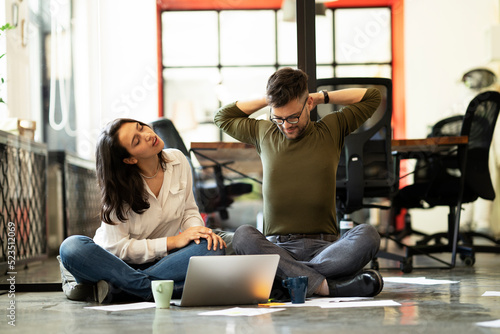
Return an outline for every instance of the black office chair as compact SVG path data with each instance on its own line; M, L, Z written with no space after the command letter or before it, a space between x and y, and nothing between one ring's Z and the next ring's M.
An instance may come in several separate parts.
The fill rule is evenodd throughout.
M415 184L431 182L436 173L435 169L441 164L433 162L437 159L440 161L446 157L440 156L436 157L432 155L423 155L416 160L414 171L404 176L413 175L413 183ZM431 131L427 137L459 136L461 131L464 115L455 115L439 121L431 128ZM433 238L439 241L439 239L443 234L431 236L425 232L413 229L410 212L406 211L404 219L404 225L403 229L394 232L396 239L401 242L407 237L413 235L417 235L425 237L418 242L418 244L426 244L429 240ZM396 214L393 211L390 219L392 224L395 225ZM420 199L417 198L415 204L409 204L410 207L416 207L420 206Z
M455 115L441 120L433 126L429 137L458 136L460 135L464 117L463 115ZM414 175L414 183L429 182L432 177L438 174L435 170L437 168L442 168L442 161L436 164L432 156L427 159L421 159L417 162ZM410 228L408 235L416 233L425 237L417 241L417 245L423 245L428 244L432 239L437 244L442 244L442 241L448 237L448 233L446 232L435 233L430 235L423 232L413 230L411 226L411 217L408 221ZM473 231L465 231L463 232L459 232L459 240L466 244L473 244L473 239L479 237L488 240L496 245L500 245L500 241L490 235ZM499 252L500 248L495 247L495 252ZM449 158L447 164L448 168L450 164L450 159ZM454 169L458 168L454 165ZM452 160L456 162L455 158Z
M237 182L228 184L224 178L222 173L222 169L220 165L215 164L211 167L214 171L215 187L211 184L207 185L193 167L191 156L175 126L172 121L166 118L162 118L154 121L150 124L155 132L164 142L166 148L177 148L186 156L191 166L193 174L193 190L197 204L201 212L208 214L218 212L222 220L228 219L228 208L234 202L234 198L247 193L251 193L253 188L252 184Z
M391 126L392 110L392 80L385 78L330 78L317 80L317 89L334 90L359 87L373 87L379 89L382 95L382 100L381 104L372 117L359 128L345 138L344 148L341 155L337 171L336 184L336 202L338 222L351 220L351 214L364 208L390 209L391 206L375 204L376 198L391 198L398 188L398 181L393 160L391 148L392 130ZM383 249L377 254L377 258L386 258L400 262L400 268L406 270L405 257L396 254L392 254ZM318 105L318 112L320 116L326 112L332 112L331 105ZM376 258L372 263L372 268L378 269L378 262ZM333 110L339 110L340 106L334 105Z
M429 158L424 173L417 177L417 181L413 184L402 188L393 199L393 205L396 212L403 207L408 209L441 206L449 206L448 225L448 231L444 234L439 234L427 236L416 245L408 248L406 255L410 260L415 255L451 252L452 256L450 263L437 260L446 264L450 269L455 266L457 252L468 267L475 263L475 252L491 252L500 253L500 248L497 241L495 246L483 246L473 245L472 239L474 235L459 235L460 214L463 203L470 203L480 197L491 201L496 197L491 180L488 165L489 151L493 133L500 109L500 92L489 91L477 95L470 103L464 116L447 119L435 125L434 135L446 134L446 128L451 133L457 126L457 122L461 123L460 135L468 137L468 144L459 146L454 152ZM447 243L443 244L440 240L442 236L446 237ZM434 239L434 244L427 244Z

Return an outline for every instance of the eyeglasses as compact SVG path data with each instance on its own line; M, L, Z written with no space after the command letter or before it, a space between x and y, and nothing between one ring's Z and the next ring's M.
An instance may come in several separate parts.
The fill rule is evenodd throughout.
M276 124L278 125L282 125L286 122L285 121L289 123L290 124L296 124L298 123L305 106L307 101L307 97L304 102L303 106L298 116L297 115L293 115L285 118L276 118L270 117L270 120ZM271 112L272 114L272 109Z

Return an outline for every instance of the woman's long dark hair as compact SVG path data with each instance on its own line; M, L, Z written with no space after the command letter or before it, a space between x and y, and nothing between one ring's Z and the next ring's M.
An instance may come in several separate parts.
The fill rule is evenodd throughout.
M139 172L139 167L135 164L128 164L124 163L124 159L130 157L129 152L119 144L118 131L124 123L137 122L144 126L150 126L134 119L120 118L109 123L101 133L96 146L96 171L98 182L101 192L101 211L100 216L102 221L109 224L115 224L111 219L111 213L115 212L117 219L122 222L127 221L127 214L130 209L136 213L140 214L147 210L150 206L147 199L148 195L144 186L144 182ZM165 169L167 161L161 152L158 154L163 170Z

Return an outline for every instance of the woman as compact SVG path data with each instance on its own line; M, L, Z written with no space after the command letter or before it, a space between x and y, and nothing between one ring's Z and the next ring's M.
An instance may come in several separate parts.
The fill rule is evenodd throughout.
M205 227L195 202L192 190L192 178L190 166L185 156L176 149L163 149L164 143L147 124L131 119L116 119L107 126L101 134L96 147L96 171L101 193L101 225L98 229L93 240L84 236L71 236L62 243L60 249L61 262L79 283L97 284L95 300L102 304L104 299L111 296L110 291L121 291L145 300L152 300L151 280L171 279L175 281L177 294L182 288L190 256L224 255L226 243L210 229Z

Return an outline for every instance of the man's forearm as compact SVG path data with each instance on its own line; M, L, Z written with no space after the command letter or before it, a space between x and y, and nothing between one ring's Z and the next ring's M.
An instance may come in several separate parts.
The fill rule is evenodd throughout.
M348 105L356 103L361 101L367 90L366 88L350 88L352 89L347 89L332 91L328 91L329 99L330 99L329 103L344 105Z
M346 89L327 92L329 97L329 103L334 104L347 105L356 103L361 101L367 90L366 88L349 88L351 89ZM245 100L237 101L236 106L242 111L248 115L250 115L267 106L268 106L267 99L264 97L257 99ZM313 99L314 106L324 103L324 94L320 92L321 93L311 93L310 95Z
M246 100L238 101L236 102L236 106L242 111L248 115L250 115L259 110L267 106L268 105L267 101L265 97L262 97L262 98L250 100Z

